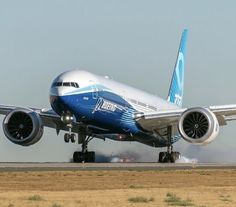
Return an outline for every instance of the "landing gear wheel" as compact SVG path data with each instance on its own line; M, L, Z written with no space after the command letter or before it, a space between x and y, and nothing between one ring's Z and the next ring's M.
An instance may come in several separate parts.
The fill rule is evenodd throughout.
M73 162L77 163L81 163L85 161L84 154L81 152L74 152L73 157Z
M164 162L166 155L167 152L160 152L159 154L159 158L158 162L160 163L164 163Z
M91 152L86 151L88 152L74 152L73 157L73 161L77 163L88 162L95 162L95 152L91 151Z
M172 153L171 151L170 158L172 163L175 163L176 160L180 159L180 152L173 151Z
M87 162L95 162L95 152L91 151L89 153L88 151L86 157L87 159L86 163Z
M75 134L71 134L70 138L72 143L76 143L75 142L76 135Z
M75 142L76 135L74 134L65 133L64 137L64 141L67 143L71 142L70 141L70 139L72 143L76 143Z
M65 133L64 137L64 141L67 143L69 143L70 139L70 134L66 133Z
M176 163L174 162L180 158L180 153L178 152L160 152L159 155L159 163Z
M162 163L171 163L171 154L168 152L160 152L159 155L159 162Z

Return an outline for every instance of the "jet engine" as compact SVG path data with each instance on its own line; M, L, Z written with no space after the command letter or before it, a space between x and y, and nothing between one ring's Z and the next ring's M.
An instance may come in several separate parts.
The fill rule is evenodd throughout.
M5 117L3 123L3 130L6 137L12 142L19 145L24 146L28 146L34 144L40 140L43 134L43 126L41 118L37 113L29 109L20 108L12 111L7 115Z
M196 144L204 145L209 143L214 140L219 133L219 124L215 114L208 109L204 108L192 108L185 111L180 118L178 125L178 129L180 134L186 141L191 143Z

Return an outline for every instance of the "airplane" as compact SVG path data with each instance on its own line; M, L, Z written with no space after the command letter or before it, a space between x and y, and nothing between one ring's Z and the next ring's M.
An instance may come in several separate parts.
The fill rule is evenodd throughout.
M230 105L186 108L182 108L184 88L185 54L188 31L186 28L182 33L180 44L168 95L166 99L161 98L127 85L115 81L106 76L106 78L86 71L78 70L67 71L61 74L53 80L50 90L50 101L51 109L42 109L4 105L0 105L0 114L5 115L3 122L3 131L5 135L12 143L23 146L29 146L35 144L42 138L44 127L55 128L57 136L61 130L65 131L64 138L65 142L77 143L81 145L81 151L74 152L73 157L73 162L95 162L95 152L87 150L89 142L95 138L104 140L109 139L117 141L132 142L138 142L152 147L159 148L166 147L167 150L159 153L158 162L163 163L167 162L174 163L180 156L181 153L173 150L173 144L182 138L189 143L200 145L205 145L213 141L219 133L219 126L226 125L228 121L236 120L236 105Z

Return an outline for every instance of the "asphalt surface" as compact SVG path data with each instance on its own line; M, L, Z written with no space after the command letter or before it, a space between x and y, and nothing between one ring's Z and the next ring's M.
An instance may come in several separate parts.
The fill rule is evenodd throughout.
M89 170L175 170L196 169L236 169L236 164L225 164L203 163L168 163L164 164L158 163L0 163L0 172L4 172L25 171L66 171Z

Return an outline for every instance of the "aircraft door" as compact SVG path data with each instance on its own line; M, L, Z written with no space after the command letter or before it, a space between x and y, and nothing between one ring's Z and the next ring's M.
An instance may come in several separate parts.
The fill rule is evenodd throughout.
M96 85L93 85L92 88L92 98L94 99L98 99L98 89Z
M126 91L122 91L122 95L124 100L124 105L127 109L128 105L128 101L127 103L128 99L127 96Z

